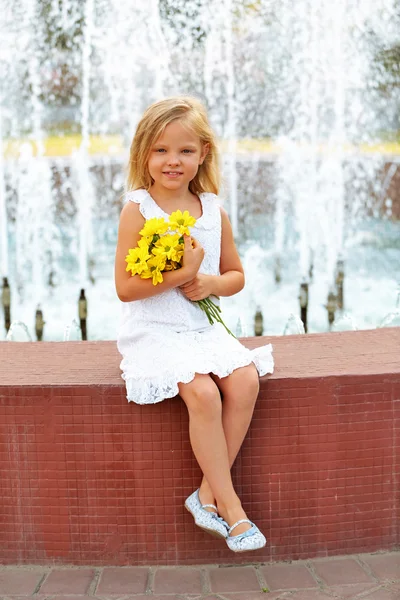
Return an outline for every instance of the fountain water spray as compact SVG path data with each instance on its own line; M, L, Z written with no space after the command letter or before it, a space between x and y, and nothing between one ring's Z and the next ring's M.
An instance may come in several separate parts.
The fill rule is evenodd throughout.
M22 306L28 316L39 303L44 307L50 335L52 320L71 322L67 301L75 305L78 289L95 287L99 300L97 337L102 337L104 307L114 316L112 272L117 228L128 147L140 115L148 104L168 94L195 93L205 101L212 124L221 141L228 210L245 266L247 285L232 316L232 328L239 316L250 325L260 304L265 324L280 333L289 313L298 309L298 284L309 282L309 329L326 329L326 315L321 307L334 283L336 261L346 259L346 310L351 310L351 283L359 274L348 253L349 232L368 214L375 214L379 201L392 211L390 183L397 169L388 165L382 178L377 176L383 157L376 153L372 158L357 147L387 123L377 89L372 87L375 46L394 43L399 35L393 22L393 0L338 1L288 0L262 0L253 3L234 0L152 0L127 4L113 0L17 0L13 15L7 9L0 14L0 30L6 42L0 51L0 66L5 83L1 98L0 125L6 150L0 159L0 258L3 275L8 274L13 291L14 316ZM52 295L60 297L53 315L46 300ZM390 287L396 274L387 267L386 282ZM59 156L48 156L55 141ZM91 320L96 317L96 305L91 303ZM399 105L393 95L391 112ZM368 306L365 302L354 302L354 306Z
M7 225L8 221L7 217L6 196L4 173L4 165L3 152L0 152L0 273L4 276L8 276L9 266L8 233L8 227ZM0 108L0 147L3 147L2 126L2 117L1 106Z
M17 320L12 322L6 337L6 341L27 342L32 342L32 338L28 329L28 328L24 322Z
M227 143L224 166L227 174L229 198L229 208L233 233L236 238L238 234L237 167L237 156L236 105L235 86L235 75L233 49L233 0L225 0L221 2L214 0L213 5L210 11L213 15L210 24L210 30L206 44L204 69L205 91L210 108L210 114L214 116L218 132ZM221 104L224 108L222 113Z

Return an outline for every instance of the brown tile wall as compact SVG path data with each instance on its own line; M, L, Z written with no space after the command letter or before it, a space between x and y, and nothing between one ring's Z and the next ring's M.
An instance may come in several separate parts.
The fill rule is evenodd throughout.
M121 565L223 563L293 559L398 548L400 541L400 371L394 366L399 355L400 330L339 335L299 336L273 339L277 361L300 362L319 342L322 349L343 347L343 353L354 356L356 375L350 365L337 367L331 358L331 375L321 375L325 368L320 362L313 377L311 365L303 378L292 367L278 366L273 378L262 378L261 390L252 425L233 470L234 481L245 508L269 539L266 548L254 554L233 555L222 542L194 527L192 517L183 507L184 499L199 485L200 473L189 444L187 411L179 397L149 407L127 403L122 382L118 384L118 357L111 367L103 363L105 382L76 383L43 385L29 384L27 376L13 379L10 369L0 377L0 563L57 563ZM47 349L45 344L4 344L0 344L0 364L15 365L15 371L21 368L22 351L37 379L41 368L54 373L51 362L57 360L55 346L73 362L73 344L59 344ZM114 356L112 343L80 344L88 355L98 352ZM357 354L364 357L369 352L375 356L372 371L361 374ZM262 342L254 339L246 341L250 347ZM292 361L298 351L298 361Z

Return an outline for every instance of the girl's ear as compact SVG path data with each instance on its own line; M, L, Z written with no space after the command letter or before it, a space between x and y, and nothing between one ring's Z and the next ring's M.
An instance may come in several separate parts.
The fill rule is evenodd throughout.
M200 158L199 165L201 165L204 161L210 149L210 144L208 143L204 143L203 146Z

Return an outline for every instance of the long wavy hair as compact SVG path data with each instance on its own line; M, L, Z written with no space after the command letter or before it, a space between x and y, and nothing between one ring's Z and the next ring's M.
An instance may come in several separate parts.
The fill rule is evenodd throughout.
M156 102L148 107L138 125L131 145L126 186L126 191L130 191L143 188L149 190L153 182L148 169L148 161L152 146L162 134L167 125L173 121L178 120L195 133L199 137L201 144L209 144L209 150L195 177L189 184L189 188L192 193L197 195L204 192L211 192L218 194L220 186L220 174L218 153L215 135L209 124L206 110L203 104L198 99L188 96L178 96L169 98Z

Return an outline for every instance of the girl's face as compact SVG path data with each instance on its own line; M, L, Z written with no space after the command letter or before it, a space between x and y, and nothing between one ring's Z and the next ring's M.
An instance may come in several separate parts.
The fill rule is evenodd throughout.
M175 120L166 126L164 131L154 144L151 150L148 162L149 173L154 181L154 186L158 188L173 191L182 191L187 190L190 182L196 175L199 167L202 163L208 151L208 144L202 144L198 136L189 129L184 127L179 120Z

